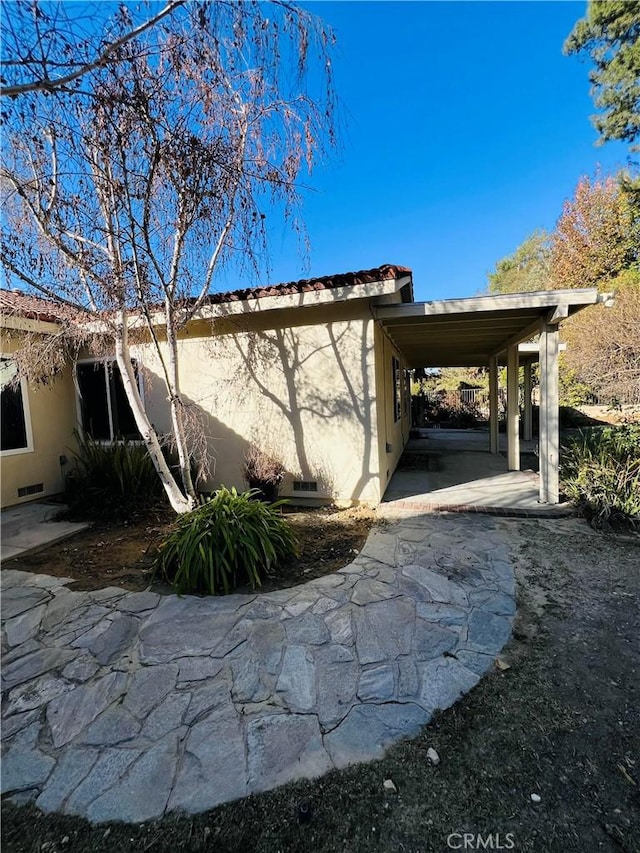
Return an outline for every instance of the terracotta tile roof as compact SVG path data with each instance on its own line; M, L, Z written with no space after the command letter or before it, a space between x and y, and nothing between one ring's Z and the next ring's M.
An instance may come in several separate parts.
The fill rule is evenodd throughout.
M217 293L209 295L205 301L206 304L216 304L300 293L324 290L388 280L393 280L412 274L411 269L403 266L387 264L380 267L356 272L350 272L260 287L241 289L224 293Z
M218 304L270 297L325 290L396 279L411 275L411 269L403 266L387 264L380 267L364 270L253 288L240 289L224 293L213 293L206 298L205 304ZM54 322L69 317L70 309L54 301L16 290L0 289L0 313L18 315L26 318Z
M7 315L17 315L29 319L33 319L46 322L55 322L68 315L69 310L54 301L28 294L18 290L0 289L0 313Z

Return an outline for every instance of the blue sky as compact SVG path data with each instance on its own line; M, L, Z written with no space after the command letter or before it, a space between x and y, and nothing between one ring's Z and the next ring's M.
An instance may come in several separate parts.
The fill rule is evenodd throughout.
M599 163L605 173L626 165L627 147L616 143L595 147L596 133L589 118L594 108L589 94L588 61L562 55L562 43L587 5L581 2L311 2L304 4L333 28L339 41L333 70L346 121L341 154L312 176L314 191L306 196L304 211L312 248L308 267L279 226L273 226L271 282L397 263L413 268L416 299L470 296L486 289L486 273L537 227L552 228L581 175L592 174Z

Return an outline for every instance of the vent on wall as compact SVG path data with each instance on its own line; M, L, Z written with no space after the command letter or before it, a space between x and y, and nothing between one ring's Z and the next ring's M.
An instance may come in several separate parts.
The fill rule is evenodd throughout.
M293 490L297 492L318 492L318 485L316 481L293 481Z
M34 494L40 493L44 491L43 483L35 484L18 488L18 497L23 497Z

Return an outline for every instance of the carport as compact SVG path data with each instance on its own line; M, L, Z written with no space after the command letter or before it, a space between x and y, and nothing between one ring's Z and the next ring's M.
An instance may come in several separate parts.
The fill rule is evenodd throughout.
M519 406L519 366L524 366L524 395L523 430L525 438L531 438L532 426L531 383L531 364L540 362L539 503L557 504L559 499L559 410L558 377L559 327L562 321L576 312L599 302L611 304L612 294L599 294L596 288L534 292L379 306L375 310L376 318L412 368L447 367L488 367L490 383L490 409L489 450L495 454L499 451L498 414L498 368L505 364L507 368L507 462L509 471L518 471L520 467ZM535 338L538 343L526 344Z

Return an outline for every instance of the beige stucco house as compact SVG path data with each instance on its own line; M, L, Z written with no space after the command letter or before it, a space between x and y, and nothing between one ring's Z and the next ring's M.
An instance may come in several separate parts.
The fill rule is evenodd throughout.
M63 491L65 475L75 443L73 434L76 426L76 395L73 378L73 365L68 365L47 384L29 385L23 378L15 388L12 381L17 371L12 355L21 345L27 334L53 338L60 329L54 306L43 300L27 296L16 296L13 292L0 291L0 367L2 418L1 428L0 475L2 508L8 506L58 494Z
M411 272L405 268L388 266L381 269L214 296L180 337L179 350L181 390L204 425L212 467L210 483L242 486L242 461L250 443L283 461L287 473L280 490L281 496L299 500L333 500L378 503L410 434L409 384L406 361L371 314L375 305L409 302L412 298ZM169 430L169 417L152 348L143 346L131 350L144 366L144 399L153 424L162 431Z
M408 438L410 426L409 386L405 360L373 317L373 306L412 301L411 273L406 268L387 266L379 269L214 296L180 337L181 390L206 432L211 468L209 487L221 484L243 487L242 464L250 443L281 459L288 471L279 494L302 502L334 500L375 504L380 500ZM2 453L2 507L62 491L60 456L70 457L75 426L87 428L102 441L133 434L116 380L92 358L80 359L49 386L30 388L21 383L24 421L31 438ZM5 292L3 322L2 355L9 370L11 350L19 345L19 327L46 334L54 332L55 317L43 315L47 302L37 306L30 296L21 310L21 297ZM170 420L158 364L152 346L133 347L146 407L157 430L169 431ZM37 493L28 487L41 483Z
M519 423L518 368L540 359L541 369L540 501L554 504L558 499L558 403L557 380L558 326L562 319L601 298L595 289L517 294L414 303L411 271L404 267L388 265L369 270L211 296L179 338L180 388L205 430L211 473L208 485L243 486L241 463L250 444L280 458L288 471L280 495L299 501L380 502L410 434L409 368L433 366L489 366L491 382L490 451L498 452L497 370L501 362L508 366L508 461L510 470L519 469ZM73 429L77 426L103 441L136 434L117 373L108 361L80 358L45 388L21 388L24 429L2 453L2 507L59 491L62 485L60 459L73 450ZM55 316L44 316L49 303L5 291L0 302L4 331L12 329L11 340L3 333L2 354L9 378L12 352L21 324L45 335L55 330ZM168 431L170 420L160 369L151 345L132 347L147 410L157 430ZM540 345L524 359L518 345L538 333ZM530 411L525 394L524 421ZM42 485L37 495L28 487Z

